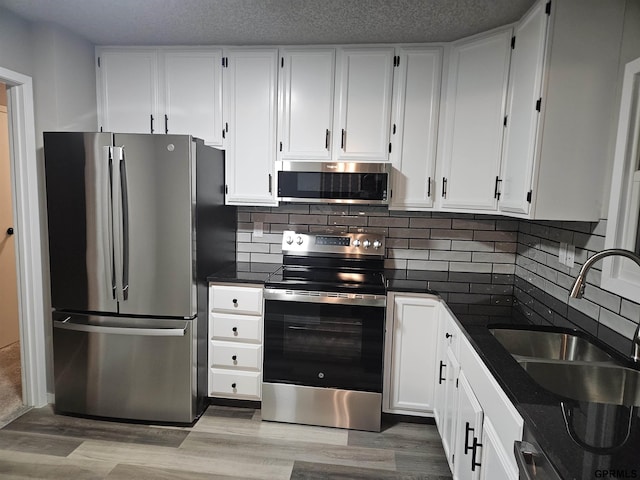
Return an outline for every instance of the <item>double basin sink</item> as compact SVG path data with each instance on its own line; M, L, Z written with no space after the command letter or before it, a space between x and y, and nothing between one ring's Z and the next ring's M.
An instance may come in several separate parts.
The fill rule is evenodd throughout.
M530 329L500 328L490 328L489 331L516 360L525 371L542 387L558 395L580 401L629 406L640 406L640 371L625 367L605 351L584 337L572 333Z

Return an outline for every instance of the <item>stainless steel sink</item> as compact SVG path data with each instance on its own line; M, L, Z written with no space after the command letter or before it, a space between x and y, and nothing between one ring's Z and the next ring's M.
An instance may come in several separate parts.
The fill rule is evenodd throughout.
M519 363L538 384L554 393L574 400L628 406L640 406L640 371L616 365L567 362L553 362L521 359Z
M493 335L504 347L510 353L517 359L524 357L549 360L600 362L615 363L614 359L604 351L586 339L579 336L567 333L505 328L494 328L489 330Z

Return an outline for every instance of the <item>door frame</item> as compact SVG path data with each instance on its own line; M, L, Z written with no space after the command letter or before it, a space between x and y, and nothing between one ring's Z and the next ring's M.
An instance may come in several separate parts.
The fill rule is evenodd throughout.
M29 407L40 407L47 404L47 394L46 390L47 376L44 294L44 273L43 269L40 200L40 192L38 186L39 177L37 159L32 77L28 76L0 67L0 80L7 85L10 160L13 184L13 211L16 228L15 240L16 246L20 336L23 404Z

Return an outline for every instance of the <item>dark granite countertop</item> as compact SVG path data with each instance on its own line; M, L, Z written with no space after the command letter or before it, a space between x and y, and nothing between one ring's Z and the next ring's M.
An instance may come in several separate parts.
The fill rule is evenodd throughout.
M225 268L211 274L207 278L208 282L228 283L263 284L269 276L273 272L280 268L280 264L268 263L246 262L238 262L229 265Z
M388 269L385 273L388 292L428 293L440 296L455 316L469 340L524 419L526 428L530 430L555 467L563 478L581 480L600 478L640 478L640 409L574 401L557 395L539 386L504 348L490 332L487 326L499 326L519 328L535 325L543 328L574 329L592 339L598 328L580 313L529 283L513 275L452 272L409 271ZM275 264L253 263L238 263L208 277L209 282L260 284L280 266ZM630 346L630 341L600 325L599 337L606 340L607 344L596 342L625 365L626 359L620 353ZM615 451L604 451L578 445L582 441L595 447L608 447L622 443ZM564 419L569 415L572 421L574 441ZM578 325L587 326L585 332Z

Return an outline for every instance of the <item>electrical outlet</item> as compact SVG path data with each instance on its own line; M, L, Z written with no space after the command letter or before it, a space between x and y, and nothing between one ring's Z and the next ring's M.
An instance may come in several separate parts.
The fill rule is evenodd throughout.
M263 237L263 233L264 231L263 226L263 222L254 222L253 225L253 236L256 237Z
M567 243L563 242L561 242L559 248L558 258L560 264L566 265L567 257Z
M570 243L567 247L566 254L566 260L565 264L570 268L574 266L575 262L575 246L571 244Z

